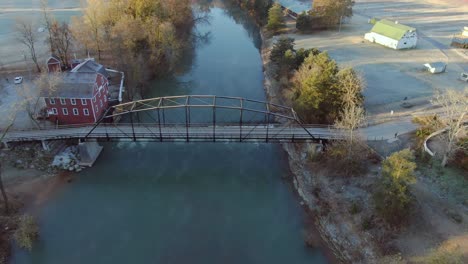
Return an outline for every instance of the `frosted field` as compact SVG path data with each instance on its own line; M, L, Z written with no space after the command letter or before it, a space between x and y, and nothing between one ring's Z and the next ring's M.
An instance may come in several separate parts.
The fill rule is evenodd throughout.
M422 111L428 107L429 100L435 89L443 89L452 88L460 90L467 87L467 83L457 80L462 71L468 71L468 55L466 50L453 49L449 47L452 36L461 31L463 25L468 25L468 1L463 0L453 1L389 0L385 1L377 0L359 0L354 7L354 15L349 24L343 26L341 32L336 30L314 33L310 35L292 34L296 41L298 48L309 48L314 47L328 51L330 55L342 65L352 66L362 72L367 82L367 88L365 92L367 110L372 114L388 114L392 109L397 114L413 113L418 110ZM363 36L373 27L367 22L368 17L387 18L417 28L419 36L417 49L397 51L364 41ZM438 61L448 63L447 72L437 75L428 74L423 68L424 63ZM409 108L402 107L403 103L413 106Z
M28 49L18 42L14 28L17 19L22 18L32 19L37 22L36 27L38 30L41 26L40 0L2 0L0 3L0 64L3 66L14 66L19 65L24 62L23 52L28 53ZM60 21L69 21L72 16L79 14L79 0L49 0L49 6L53 15ZM48 56L47 48L45 44L45 39L46 33L44 32L39 35L38 49L37 50L39 57L43 58Z

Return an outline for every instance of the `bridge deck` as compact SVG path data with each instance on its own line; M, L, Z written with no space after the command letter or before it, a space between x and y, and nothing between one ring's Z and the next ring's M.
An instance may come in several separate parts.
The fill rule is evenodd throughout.
M304 141L316 139L332 139L339 138L339 133L335 130L328 127L304 127L297 125L286 126L282 125L246 125L242 126L228 125L223 126L201 125L192 125L188 127L184 125L168 125L160 126L152 124L136 124L102 125L102 124L93 130L93 126L73 127L67 127L55 129L22 131L10 131L3 140L7 142L30 141L66 139L82 139L86 138L91 139L120 140L120 139L141 140L172 141L251 141L264 141L281 142Z

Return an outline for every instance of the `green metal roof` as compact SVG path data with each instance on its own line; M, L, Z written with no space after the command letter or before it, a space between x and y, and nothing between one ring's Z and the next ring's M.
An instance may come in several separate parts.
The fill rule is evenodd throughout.
M399 40L403 37L406 32L410 31L416 31L416 29L405 25L399 24L397 24L391 21L383 19L383 20L378 21L374 26L371 31L372 32L388 37L392 39Z

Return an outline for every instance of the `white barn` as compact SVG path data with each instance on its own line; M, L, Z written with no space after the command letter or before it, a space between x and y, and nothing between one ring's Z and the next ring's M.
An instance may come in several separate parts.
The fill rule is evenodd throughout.
M376 23L370 32L365 34L364 38L370 42L377 43L390 48L395 49L407 49L416 47L417 43L417 34L416 29L411 27L387 20L384 19L377 22Z

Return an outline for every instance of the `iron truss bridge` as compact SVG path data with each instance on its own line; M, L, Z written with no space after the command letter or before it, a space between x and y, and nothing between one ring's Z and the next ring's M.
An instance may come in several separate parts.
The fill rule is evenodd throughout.
M271 103L237 97L202 95L182 95L138 100L113 106L108 109L100 120L94 124L67 126L60 126L48 129L38 129L26 131L10 131L4 139L5 142L57 140L58 139L79 139L84 141L94 139L111 141L126 140L144 140L165 142L182 141L190 142L194 141L211 142L223 141L246 142L297 142L336 139L341 138L339 132L330 126L303 124L292 108Z

